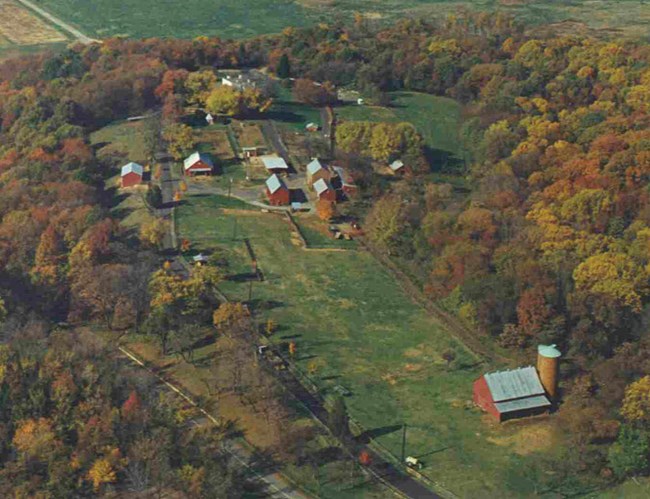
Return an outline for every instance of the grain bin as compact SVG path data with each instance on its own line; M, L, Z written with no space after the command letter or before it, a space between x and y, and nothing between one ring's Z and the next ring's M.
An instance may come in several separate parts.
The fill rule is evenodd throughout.
M538 345L538 351L537 368L542 385L552 400L556 397L558 381L559 363L559 358L561 357L561 353L556 347L556 345Z

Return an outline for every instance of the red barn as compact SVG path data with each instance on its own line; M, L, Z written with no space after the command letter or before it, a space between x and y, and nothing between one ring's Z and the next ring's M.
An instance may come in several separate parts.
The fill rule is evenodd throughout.
M121 168L121 187L130 187L141 184L143 180L144 168L140 165L136 163L131 162Z
M475 404L501 422L506 420L545 412L550 408L551 404L546 395L538 374L534 367L529 366L517 369L486 374L474 382L473 391L473 400Z
M274 174L266 180L266 195L271 206L278 206L289 205L290 201L290 191L281 179L275 174Z
M353 196L357 194L358 190L356 185L347 172L344 168L337 166L331 166L336 175L332 179L332 186L336 189L341 189L345 194L349 196Z
M184 161L184 174L191 176L203 174L204 175L211 175L214 170L214 164L210 158L206 155L198 152L195 152L186 159Z
M322 178L318 180L313 184L314 191L315 190L319 200L324 200L332 202L336 202L337 199L336 192L332 187L330 183Z

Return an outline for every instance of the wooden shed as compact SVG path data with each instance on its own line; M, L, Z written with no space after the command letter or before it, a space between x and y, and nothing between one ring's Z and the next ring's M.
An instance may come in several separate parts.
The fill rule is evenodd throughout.
M543 413L549 410L551 403L547 397L535 367L531 366L512 370L489 373L484 375L473 383L473 400L476 405L493 416L500 422L511 419Z
M144 170L143 166L133 162L131 162L121 167L121 176L120 178L122 187L130 187L141 184L143 180Z
M275 206L280 206L289 205L290 201L290 192L288 188L280 178L275 173L266 180L266 195L270 205Z

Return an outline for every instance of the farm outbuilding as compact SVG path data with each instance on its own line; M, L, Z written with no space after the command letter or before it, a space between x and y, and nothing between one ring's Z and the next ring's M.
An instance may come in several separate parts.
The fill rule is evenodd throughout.
M247 158L257 157L266 153L266 147L262 146L252 146L250 147L242 147L242 152L244 157Z
M337 198L336 193L329 182L323 179L318 179L313 185L314 190L315 190L319 200L324 200L332 202L336 202Z
M321 179L329 181L331 177L330 171L316 158L311 161L306 167L307 175L307 179L308 185L312 185L317 181Z
M334 173L331 179L332 186L336 189L342 190L346 195L351 196L355 195L358 191L357 187L353 180L345 169L339 166L334 166L330 166Z
M275 156L263 156L260 158L264 166L270 173L275 174L279 174L288 173L289 167L283 158Z
M493 416L500 422L511 419L543 413L550 409L551 403L547 397L546 392L535 367L530 366L522 368L485 374L473 383L473 400L476 405Z
M214 164L209 156L199 152L195 152L184 160L184 173L189 176L200 175L211 175L214 171Z
M404 172L405 165L403 161L399 159L398 159L390 163L389 167L392 173L395 174L400 174Z
M121 187L130 187L141 184L143 180L144 170L143 166L133 162L131 162L121 167Z
M290 192L288 188L280 178L275 173L266 180L266 195L270 205L275 206L280 206L289 205L290 201Z

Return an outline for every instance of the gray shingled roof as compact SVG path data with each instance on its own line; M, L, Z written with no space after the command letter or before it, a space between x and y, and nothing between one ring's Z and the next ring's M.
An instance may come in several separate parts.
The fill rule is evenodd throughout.
M270 193L272 194L284 187L285 187L283 181L275 174L274 174L268 178L266 182L267 188L268 188Z
M545 395L541 395L537 396L532 396L503 402L495 403L495 407L501 414L511 412L528 409L544 407L549 407L551 404Z
M545 394L545 392L535 368L531 366L512 370L485 374L484 377L492 396L493 402L501 402L526 397Z

